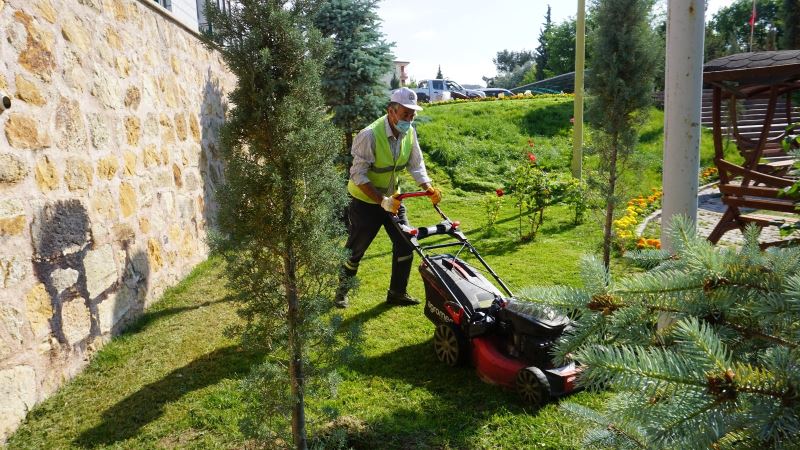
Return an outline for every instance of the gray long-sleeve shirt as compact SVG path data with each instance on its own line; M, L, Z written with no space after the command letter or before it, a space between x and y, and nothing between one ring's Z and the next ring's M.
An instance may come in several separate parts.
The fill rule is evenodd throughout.
M371 129L365 128L354 139L351 151L353 158L350 174L351 180L357 185L365 184L370 181L367 176L368 169L375 163L375 136ZM431 181L427 174L420 147L418 143L415 129L413 127L408 131L414 134L412 148L407 168L414 180L419 184L430 183ZM384 117L384 124L388 138L391 151L395 160L399 155L401 147L400 143L405 135L401 134L397 139L393 136L388 117ZM394 186L390 186L389 192L393 191Z

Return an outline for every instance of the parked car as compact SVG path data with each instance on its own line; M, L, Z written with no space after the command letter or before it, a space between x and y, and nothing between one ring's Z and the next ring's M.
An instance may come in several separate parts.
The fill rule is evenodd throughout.
M501 93L505 97L509 96L513 96L514 94L513 92L507 89L501 88L484 88L480 90L485 93L486 96L495 97L499 97Z
M449 91L450 91L453 98L457 98L462 99L484 97L487 95L479 90L467 89L463 87L457 83L451 80L445 80Z
M425 102L429 102L446 101L452 98L451 94L446 85L445 80L437 79L431 79L429 80L422 80L418 82L418 87L413 90L417 93L418 101Z

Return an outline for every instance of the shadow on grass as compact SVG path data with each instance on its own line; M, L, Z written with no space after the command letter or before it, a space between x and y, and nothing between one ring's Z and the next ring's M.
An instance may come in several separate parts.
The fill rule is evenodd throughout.
M372 420L364 433L350 437L348 444L357 449L378 448L473 448L475 434L479 434L485 422L500 410L522 412L523 406L515 393L482 382L472 367L449 368L436 360L431 339L421 343L403 347L376 357L359 360L352 368L365 376L389 379L399 392L396 396L401 399L406 398L407 384L419 389L425 389L427 396L414 395L410 397L423 400L416 400L408 405L398 404L390 408L389 413Z
M148 327L152 325L159 320L176 314L180 314L184 312L198 309L220 303L228 302L230 300L224 298L187 306L173 307L155 311L147 312L130 326L125 330L124 334L131 334L143 331Z
M572 102L563 102L546 105L545 107L532 109L522 118L521 129L528 135L535 135L552 136L569 132L573 126L570 122L573 112L574 107Z
M256 353L245 351L236 346L228 346L201 356L190 363L171 372L159 381L146 385L102 413L102 423L82 433L75 441L76 445L86 448L114 445L137 435L142 428L162 415L166 405L179 399L189 393L217 383L224 379L243 376L249 369L257 358Z
M369 309L361 312L342 321L341 326L342 329L349 329L354 326L359 326L389 310L393 307L382 300Z

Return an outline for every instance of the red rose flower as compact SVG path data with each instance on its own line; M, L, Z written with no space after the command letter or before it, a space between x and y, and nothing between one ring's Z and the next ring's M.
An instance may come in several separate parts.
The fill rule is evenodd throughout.
M495 192L498 197L502 197L504 194L504 192L502 188L499 188L495 190Z
M530 162L530 163L535 164L536 162L536 156L532 153L529 152L528 154L528 158Z

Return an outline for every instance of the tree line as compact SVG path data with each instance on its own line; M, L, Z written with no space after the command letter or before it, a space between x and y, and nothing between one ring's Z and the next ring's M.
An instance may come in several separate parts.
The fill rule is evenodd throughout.
M704 54L706 61L736 53L754 51L800 49L800 3L796 0L756 0L756 15L753 28L753 42L750 46L750 22L753 6L752 0L736 0L730 5L722 8L706 21ZM570 18L555 24L551 18L551 9L549 5L538 39L538 45L535 50L521 50L517 51L505 49L498 51L493 59L497 72L495 77L482 77L489 87L513 88L574 71L575 55L576 19ZM656 45L663 50L666 45L666 0L652 0L653 12L649 20L652 29L658 39ZM595 0L587 6L586 25L586 53L587 67L591 67L596 56L592 52L592 42L596 36L599 1ZM663 66L653 80L657 89L663 85Z

